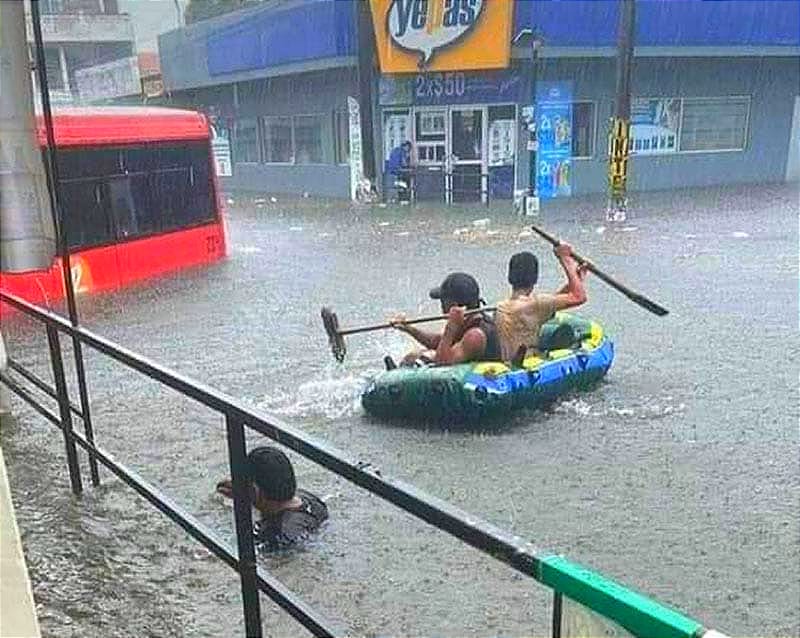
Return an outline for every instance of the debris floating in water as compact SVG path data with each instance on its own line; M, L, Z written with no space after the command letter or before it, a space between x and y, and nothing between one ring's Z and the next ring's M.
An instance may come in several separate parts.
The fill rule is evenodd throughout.
M454 229L453 234L455 236L460 236L468 234L471 230L468 228L459 228L455 230Z
M523 239L532 237L533 235L533 231L529 229L522 229L517 236L519 239Z
M633 232L639 229L635 226L625 226L620 229L621 232Z
M737 238L747 238L750 236L749 233L742 231L734 231L731 235L732 237Z
M407 231L402 231L395 234L398 236L401 237L409 236L411 232Z
M481 219L473 220L472 225L477 228L484 228L488 227L491 221L489 218L483 218Z
M391 222L383 221L384 222L379 222L378 226L385 227L391 225Z
M605 226L600 226L594 231L598 234L602 234L605 232L606 228Z
M271 198L270 196L270 202L273 203L277 203L277 201L278 201L276 197L272 196Z
M231 198L228 198L226 201L227 204L229 205L233 205L235 204L235 200Z
M295 232L299 232L303 231L303 227L301 226L291 226L289 229L290 231Z

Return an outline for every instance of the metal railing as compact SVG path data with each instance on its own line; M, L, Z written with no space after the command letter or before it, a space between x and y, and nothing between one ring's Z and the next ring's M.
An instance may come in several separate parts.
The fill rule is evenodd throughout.
M0 381L36 411L62 431L72 492L80 494L83 488L77 448L84 450L92 461L100 463L239 574L246 636L262 637L259 590L316 636L340 636L348 633L322 616L257 564L247 475L245 429L250 429L272 439L390 503L554 590L552 614L554 638L562 635L562 600L566 596L636 635L664 638L699 638L706 630L697 622L664 607L559 556L539 552L531 544L410 485L383 475L371 462L357 460L308 434L213 388L184 376L86 329L72 326L66 319L0 290L0 302L5 302L45 326L55 388L9 357L9 370L0 373ZM62 334L225 416L229 465L233 484L236 549L230 546L163 492L110 454L73 426L73 416L83 420L86 412L71 402L62 357L60 338ZM58 404L57 414L41 403L30 389L37 390ZM27 388L10 374L15 373L32 387Z

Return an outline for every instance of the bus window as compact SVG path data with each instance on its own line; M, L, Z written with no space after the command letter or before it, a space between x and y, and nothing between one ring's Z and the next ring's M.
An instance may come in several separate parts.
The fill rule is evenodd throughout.
M61 196L61 201L64 214L67 243L70 249L84 248L112 243L115 241L115 234L104 199L103 188L103 182L96 180L75 180L73 181L62 181Z

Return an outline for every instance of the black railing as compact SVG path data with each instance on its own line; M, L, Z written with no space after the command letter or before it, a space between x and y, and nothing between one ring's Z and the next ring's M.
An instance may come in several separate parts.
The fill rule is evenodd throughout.
M346 633L313 610L296 595L256 565L250 497L247 487L245 429L251 429L274 440L424 521L503 562L529 577L535 578L538 558L533 546L406 483L386 477L372 462L352 459L346 454L271 416L245 405L236 399L158 364L84 328L74 327L64 318L0 290L0 300L45 325L55 386L51 386L10 357L8 371L0 374L0 380L38 413L62 430L72 491L80 495L83 487L77 447L83 449L90 458L100 463L232 568L240 574L246 636L262 636L259 590L290 614L315 636L334 636ZM73 417L82 418L82 411L70 401L59 338L62 333L88 347L212 409L225 416L230 470L232 478L237 549L232 548L160 490L73 427ZM48 408L10 374L15 373L57 404L57 413Z

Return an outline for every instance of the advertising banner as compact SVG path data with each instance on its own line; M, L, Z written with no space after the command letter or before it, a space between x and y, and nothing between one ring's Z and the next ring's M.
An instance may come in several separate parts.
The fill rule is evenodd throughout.
M642 155L665 154L675 153L678 149L678 133L681 110L681 98L638 98L631 101L630 153Z
M537 85L536 111L539 113L537 118L539 147L537 156L536 175L531 177L536 180L540 199L570 196L572 191L572 172L571 168L572 142L572 84L568 82L544 82Z
M513 0L370 0L370 4L381 70L384 73L412 73L420 71L442 71L508 68L510 61L511 31L513 12Z

